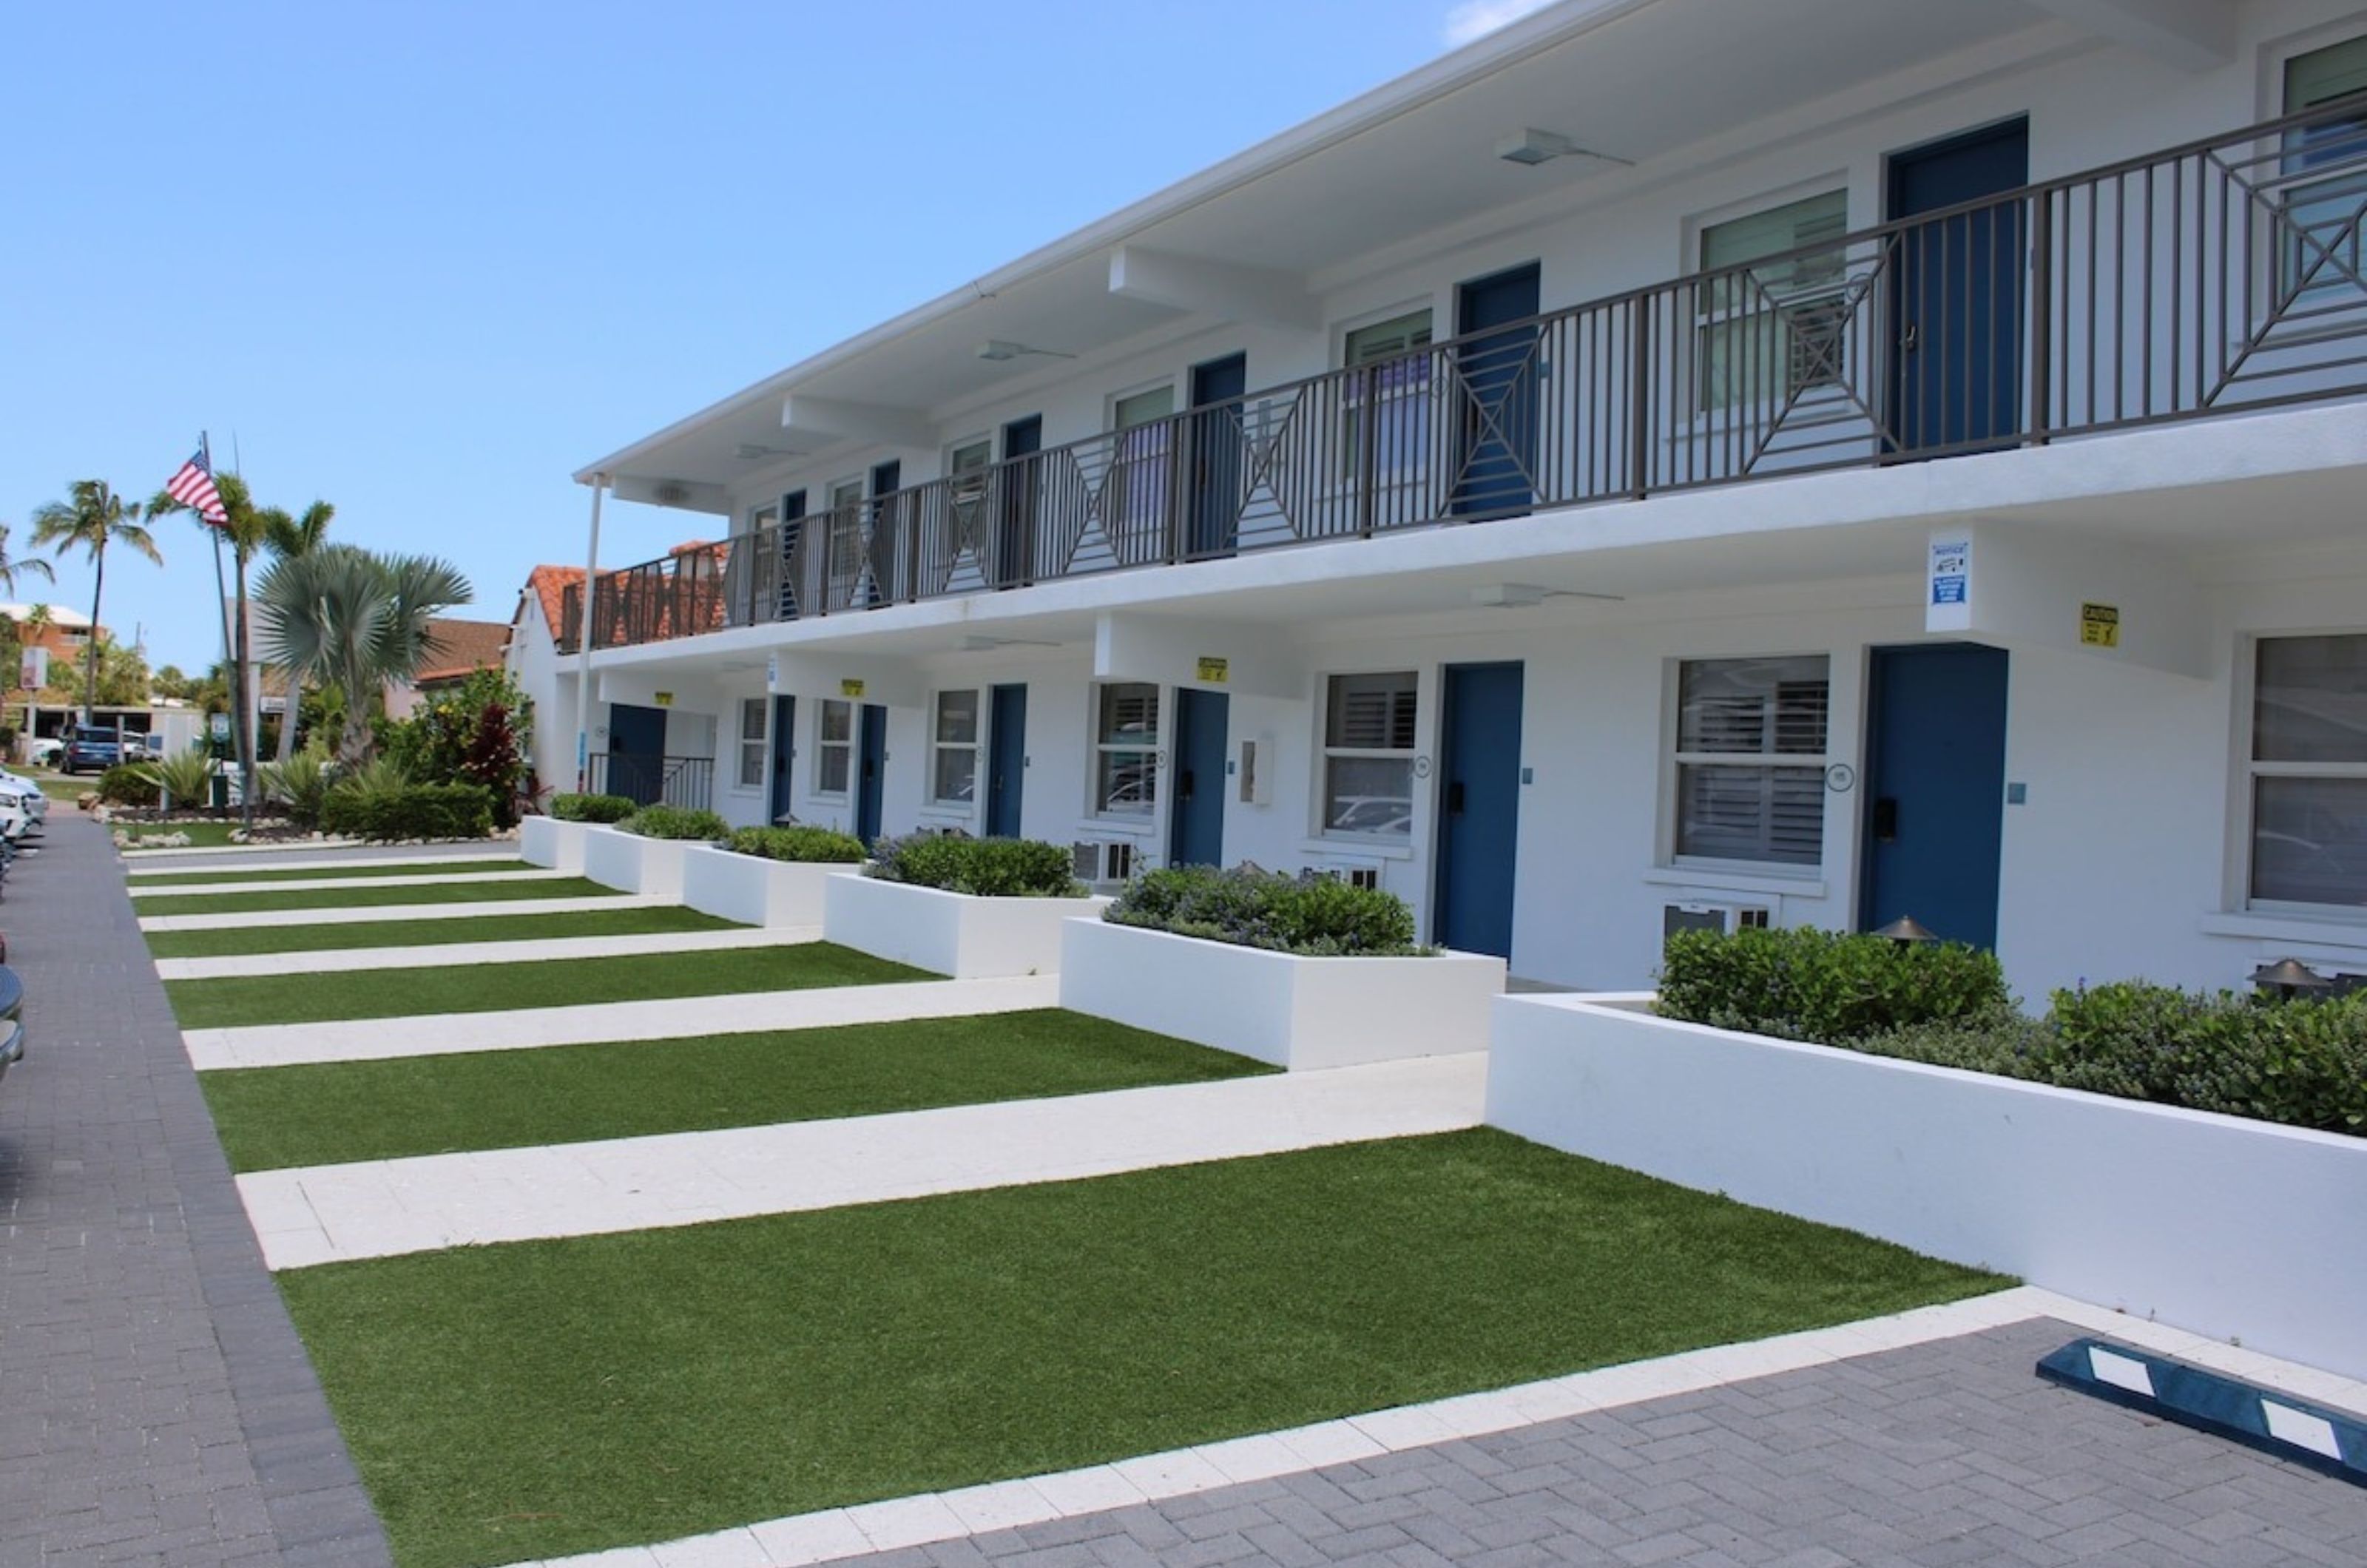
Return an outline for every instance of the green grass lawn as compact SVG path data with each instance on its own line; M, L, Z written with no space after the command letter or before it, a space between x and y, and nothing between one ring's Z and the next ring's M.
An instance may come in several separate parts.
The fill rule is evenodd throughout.
M1051 1471L1958 1298L2007 1283L1853 1235L1759 1211L1481 1131L679 1229L453 1250L282 1273L280 1285L404 1568L459 1568L642 1543L832 1506Z
M256 927L210 931L147 933L149 950L158 958L181 958L331 950L553 939L571 937L684 932L746 929L736 922L680 907L632 907L617 909L472 917L443 920L412 919L336 924Z
M227 882L255 885L319 878L362 879L406 875L436 876L460 874L521 872L542 870L521 860L490 857L411 863L379 863L324 860L313 866L255 870L227 869L176 874L134 871L126 879L133 891L168 890L176 884Z
M456 965L402 970L198 979L168 982L165 987L182 1029L192 1029L483 1011L928 979L937 977L834 944L805 943L776 947L640 955L622 958Z
M1074 1013L1052 1010L747 1034L213 1072L201 1078L223 1145L239 1171L830 1118L1253 1076L1276 1070L1251 1060Z
M111 825L112 830L127 832L133 840L123 852L128 855L140 854L139 842L142 838L183 835L189 840L188 844L170 847L225 847L234 843L231 835L241 828L237 821L199 820L196 821L143 823L118 822Z
M85 793L95 793L99 776L96 773L72 776L49 773L34 773L22 770L12 770L34 783L55 802L61 802L70 806Z
M313 908L430 905L441 903L523 900L604 896L621 897L617 890L583 877L543 880L311 889L259 889L215 895L162 895L142 897L135 906L140 916L297 910Z

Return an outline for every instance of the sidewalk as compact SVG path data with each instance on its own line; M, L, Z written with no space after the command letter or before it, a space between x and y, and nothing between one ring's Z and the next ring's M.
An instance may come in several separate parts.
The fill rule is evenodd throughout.
M12 870L0 919L28 994L28 1056L0 1083L0 1563L289 1564L312 1568L374 1568L390 1561L385 1541L250 1231L101 828L62 812L53 816L44 852Z

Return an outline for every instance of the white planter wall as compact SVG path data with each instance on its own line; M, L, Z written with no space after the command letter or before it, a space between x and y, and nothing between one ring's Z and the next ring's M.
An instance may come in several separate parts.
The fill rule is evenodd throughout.
M821 925L826 879L849 868L843 863L785 863L701 845L686 848L682 858L681 900L689 908L745 924L773 927Z
M580 874L583 866L583 844L587 824L561 820L545 817L527 817L520 820L520 850L522 858L531 864L561 871Z
M869 878L856 872L841 871L825 878L823 925L824 940L951 977L974 978L1054 973L1061 964L1061 924L1072 917L1098 917L1108 898L978 897Z
M683 862L685 852L695 847L691 841L647 839L609 826L588 826L584 841L583 874L595 882L622 891L679 900L683 893Z
M1304 957L1079 918L1069 921L1063 935L1060 999L1063 1008L1222 1049L1289 1068L1321 1068L1401 1058L1485 1050L1489 1043L1490 1004L1505 987L1506 964L1499 958L1457 953L1419 957Z
M2361 1216L2367 1213L2367 1141L1657 1020L1644 998L1512 997L1498 1001L1487 1102L1489 1122L1547 1145L1741 1201L1897 1242L1931 1255L2020 1275L2033 1284L2355 1377L2367 1376L2360 1303L2367 1299L2367 1249L2359 1246Z

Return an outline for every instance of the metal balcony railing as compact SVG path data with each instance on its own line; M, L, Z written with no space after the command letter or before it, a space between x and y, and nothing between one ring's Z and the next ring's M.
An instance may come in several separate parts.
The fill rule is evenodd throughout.
M2360 229L2367 200L2367 105L2352 100L2072 176L1653 286L772 525L710 547L601 575L595 647L616 647L1118 570L1512 515L1780 475L1923 459L2367 393L2367 293ZM563 637L572 648L581 609L571 589Z
M711 808L715 761L713 758L618 752L593 752L590 757L590 792L623 795L643 805L663 804L691 809Z

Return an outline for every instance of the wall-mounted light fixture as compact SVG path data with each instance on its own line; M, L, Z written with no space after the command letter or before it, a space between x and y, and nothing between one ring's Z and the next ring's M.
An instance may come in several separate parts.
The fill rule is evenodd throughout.
M1076 355L1004 340L989 340L978 346L974 353L979 359L993 362L1004 362L1029 355L1073 359Z

